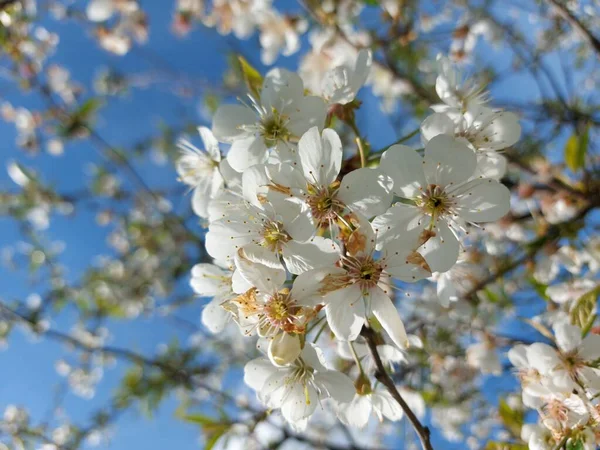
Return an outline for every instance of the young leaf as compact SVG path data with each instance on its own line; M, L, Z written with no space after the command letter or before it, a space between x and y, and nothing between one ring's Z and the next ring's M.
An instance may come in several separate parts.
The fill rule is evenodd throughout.
M572 324L581 328L584 335L588 332L596 318L596 306L597 298L600 293L600 288L596 287L583 295L577 300L570 313L570 320Z
M258 70L251 65L243 56L239 55L237 57L244 80L249 90L255 97L259 97L260 91L263 83L263 79Z
M587 150L589 137L589 129L587 126L581 134L574 133L567 141L564 151L564 157L566 165L573 171L576 172L584 166Z
M513 436L520 437L521 433L521 429L524 422L523 412L514 410L502 399L500 399L498 411L501 419L503 423Z

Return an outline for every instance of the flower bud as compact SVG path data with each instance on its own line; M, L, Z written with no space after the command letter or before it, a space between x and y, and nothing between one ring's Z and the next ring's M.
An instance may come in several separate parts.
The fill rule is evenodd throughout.
M286 333L280 333L270 341L268 349L268 356L272 363L277 366L284 366L291 363L297 359L302 350L299 336Z

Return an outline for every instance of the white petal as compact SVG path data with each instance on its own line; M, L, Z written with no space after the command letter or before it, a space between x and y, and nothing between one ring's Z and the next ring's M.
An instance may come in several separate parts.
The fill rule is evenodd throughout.
M338 415L341 420L348 426L355 427L360 429L365 427L367 424L371 415L372 409L371 396L356 394L351 402L346 404L340 405Z
M256 244L249 244L235 254L235 264L242 277L263 294L270 294L279 290L283 284L286 278L286 273L274 254L267 249Z
M338 339L342 340L351 341L355 340L359 335L364 323L364 306L361 300L362 295L359 289L355 285L326 294L325 298L326 306L326 314L328 323L332 331Z
M230 143L241 138L248 137L248 132L241 129L245 125L254 125L257 121L257 116L250 108L239 105L221 105L216 112L213 121L213 135L220 141Z
M285 111L290 105L295 105L302 100L304 93L303 83L299 75L285 69L277 68L270 71L265 77L262 88L260 101L262 106L268 111L274 108L281 113Z
M392 242L401 242L412 248L417 241L421 232L425 229L428 224L429 217L423 215L420 209L414 206L397 202L384 214L376 217L372 222L372 226L377 236L377 249L382 249L385 244Z
M322 138L317 127L313 127L302 136L298 144L299 152L299 159L305 179L310 183L319 186L328 186L336 179L341 167L342 155L342 145L339 137L335 131L331 129L323 129Z
M412 249L406 245L401 241L392 241L383 248L383 252L386 258L386 271L393 277L405 282L415 282L424 278L431 276L431 272L430 272L419 265L408 262L409 255L412 253ZM416 245L416 242L411 245Z
M454 136L456 126L453 120L445 113L434 113L426 118L421 125L421 134L423 142L426 143L434 137L441 134L452 136Z
M212 160L217 162L221 161L221 154L218 141L215 137L210 129L203 126L198 127L198 131L204 144L204 148L209 155Z
M459 188L462 193L456 200L459 211L460 218L469 222L489 222L497 220L504 216L510 210L510 192L507 187L495 180L489 179L476 179L467 183Z
M236 172L243 172L248 168L256 164L262 164L266 162L268 155L268 151L262 138L253 136L249 137L236 139L232 144L226 156L229 164Z
M455 281L451 279L451 277L447 276L447 272L441 274L438 279L436 289L438 299L443 307L449 307L450 303L459 300L458 291L455 284Z
M232 274L213 264L205 263L200 263L193 266L191 273L192 277L190 284L194 290L195 293L201 296L211 297L223 292L224 283Z
M283 256L287 269L294 274L300 274L314 268L331 266L339 260L339 249L335 243L330 239L317 236L304 243L293 241L287 242L283 248Z
M588 334L583 340L579 354L582 359L586 361L594 361L600 358L600 335L594 334Z
M234 293L241 294L246 293L250 289L255 287L250 283L241 275L240 271L236 269L232 276L232 283L231 288Z
M312 127L317 126L320 130L324 126L327 113L325 102L319 97L311 96L307 96L294 105L294 109L289 112L290 121L288 124L288 129L296 136L300 136Z
M244 368L244 382L253 389L257 391L262 390L266 380L278 370L272 365L268 359L264 358L258 358L248 362Z
M350 84L355 95L357 94L360 89L366 82L369 75L371 71L372 61L372 54L370 50L366 49L361 49L358 54L355 65L354 70L350 78Z
M222 300L220 297L215 297L212 301L207 304L202 311L201 320L203 325L212 333L218 333L222 332L231 319L231 314L221 306Z
M262 204L258 197L266 197L269 190L268 186L270 182L267 172L267 166L260 164L256 164L243 171L242 178L242 190L244 199L258 208L262 210Z
M347 403L353 399L355 391L354 385L351 379L343 373L332 370L328 370L323 372L318 372L314 381L323 387L331 398L338 402Z
M457 185L469 179L473 174L476 168L477 160L475 153L465 145L453 137L445 135L438 135L430 140L425 147L424 166L425 176L428 184L435 184L444 187L453 185Z
M526 351L528 360L531 366L542 374L548 374L561 364L556 352L553 348L546 344L542 343L534 343L529 346Z
M345 270L338 267L327 267L325 268L310 270L300 274L295 278L291 292L292 297L301 305L312 306L323 303L323 296L320 292L321 285L320 284L325 277L330 276L337 276L345 274Z
M526 352L527 348L524 344L518 344L509 350L508 354L508 358L512 365L520 369L528 368L529 365Z
M419 248L418 252L424 257L432 272L444 272L450 269L457 261L459 254L460 247L459 242L454 234L449 228L445 221L439 220L434 228L436 235L432 237Z
M376 411L379 417L383 416L392 421L399 421L403 416L403 411L401 407L394 399L388 391L378 390L373 393L372 398L373 409Z
M565 321L555 324L553 329L558 347L564 353L568 353L578 348L582 344L581 329Z
M213 179L202 179L193 192L192 201L192 208L195 214L202 218L209 218L208 207L210 202L214 196L213 193L221 187L222 187L222 178L219 186L219 182L220 174L215 180L217 185L213 185Z
M477 167L473 177L482 178L491 178L499 180L506 174L507 168L507 160L503 155L493 152L477 152Z
M388 176L383 174L378 169L362 168L353 171L344 176L338 192L338 198L353 211L357 211L369 218L375 215L384 213L391 203L392 195L390 191L391 187L391 180Z
M311 416L315 410L318 404L319 398L317 393L313 386L309 384L306 385L306 389L302 384L296 382L287 387L288 392L284 401L281 407L281 412L284 418L289 422L293 423Z
M424 167L423 160L414 149L403 145L394 145L385 151L381 158L380 169L392 178L393 182L393 191L398 195L405 198L413 198L419 195L422 189L426 188L427 184L423 167Z
M403 349L409 347L409 342L404 325L397 310L389 297L379 288L370 289L370 298L372 311L375 316L392 340L399 348Z

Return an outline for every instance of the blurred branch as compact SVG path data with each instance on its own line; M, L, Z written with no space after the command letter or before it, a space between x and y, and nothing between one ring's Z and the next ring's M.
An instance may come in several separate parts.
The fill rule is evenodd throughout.
M589 212L600 205L600 199L596 198L594 202L590 203L579 211L575 216L563 222L552 225L547 229L543 235L523 245L527 248L525 253L521 256L504 265L493 274L476 284L471 290L464 294L463 298L473 304L477 303L476 293L493 283L522 265L534 259L539 251L543 248L546 243L554 241L561 237L561 230L564 225L571 223L584 218Z
M584 40L592 47L598 57L600 57L600 40L591 33L583 24L563 3L558 0L545 0L553 7L554 11L570 25L581 37Z

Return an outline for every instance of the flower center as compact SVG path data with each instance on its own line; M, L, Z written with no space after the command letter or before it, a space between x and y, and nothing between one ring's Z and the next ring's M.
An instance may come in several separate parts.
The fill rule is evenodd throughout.
M284 140L288 138L290 134L285 125L286 125L287 120L286 116L280 115L277 111L273 110L272 114L264 117L261 122L259 130L260 135L263 137L265 144L269 147L275 146L280 140Z
M302 324L300 324L298 315L301 311L301 307L297 305L295 300L291 297L288 289L283 289L269 298L264 305L263 311L264 317L270 326L289 333L295 333L302 330Z
M319 227L328 227L330 221L334 220L343 213L345 206L341 201L337 199L337 194L340 182L336 182L327 187L319 187L312 185L308 185L307 190L308 196L306 201L311 210L312 216L317 223Z
M318 391L317 387L314 382L314 372L315 372L313 368L305 364L303 360L300 358L294 363L295 367L291 374L285 379L285 384L289 386L295 383L299 383L303 385L304 389L305 401L308 406L311 402L308 389L308 386L312 386Z
M434 217L438 217L449 212L454 203L444 190L444 188L438 185L430 184L422 194L421 197L416 200L417 205L426 213Z
M379 263L373 260L371 256L351 256L344 259L343 266L348 272L349 277L352 284L358 284L362 291L366 291L376 286L380 279L383 268Z
M291 238L287 232L283 228L283 223L274 221L268 221L263 227L262 232L263 242L260 244L268 248L272 251L278 251L281 243L285 243L291 240Z

